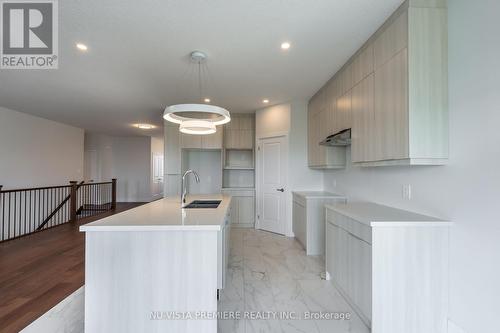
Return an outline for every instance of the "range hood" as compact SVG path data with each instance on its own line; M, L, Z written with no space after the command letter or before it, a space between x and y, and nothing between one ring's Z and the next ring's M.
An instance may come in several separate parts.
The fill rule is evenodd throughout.
M351 129L349 128L350 129L345 129L329 136L318 144L326 146L346 146L351 144Z

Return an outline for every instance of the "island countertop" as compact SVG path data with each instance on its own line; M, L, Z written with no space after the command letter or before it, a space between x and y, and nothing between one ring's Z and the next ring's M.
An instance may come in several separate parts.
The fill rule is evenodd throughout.
M191 230L212 230L217 231L222 229L229 207L231 200L230 196L218 194L211 195L188 195L187 200L188 203L194 200L222 200L218 208L200 208L182 209L179 197L165 198L104 218L95 222L84 225L80 227L80 231L86 232L105 231L168 231Z

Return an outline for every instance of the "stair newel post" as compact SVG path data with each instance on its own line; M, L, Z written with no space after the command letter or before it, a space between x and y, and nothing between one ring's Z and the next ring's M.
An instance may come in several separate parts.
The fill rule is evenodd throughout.
M70 220L71 222L75 222L77 217L77 191L77 181L70 181L71 188L70 199L70 213L71 215Z
M112 180L112 198L111 209L114 210L116 209L116 190L117 180L118 179L114 178Z

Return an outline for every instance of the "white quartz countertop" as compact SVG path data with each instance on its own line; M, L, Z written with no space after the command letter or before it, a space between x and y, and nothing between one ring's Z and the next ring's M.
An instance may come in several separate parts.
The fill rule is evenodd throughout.
M187 203L196 200L223 200L217 208L202 208L182 209L179 197L165 198L104 218L95 222L80 226L80 231L86 232L93 231L167 231L192 230L221 230L226 218L231 200L230 196L218 194L212 195L187 195Z
M301 196L307 198L345 198L345 196L325 191L292 191L293 194Z
M391 207L368 202L350 202L352 203L343 204L325 205L325 207L357 221L372 226L448 226L452 224L452 222L403 210Z

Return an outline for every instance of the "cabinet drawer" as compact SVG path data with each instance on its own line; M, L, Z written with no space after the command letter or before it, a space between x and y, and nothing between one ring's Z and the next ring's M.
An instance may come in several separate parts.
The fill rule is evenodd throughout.
M353 219L338 213L332 210L327 208L326 216L328 224L329 222L343 229L347 232L360 239L370 244L372 243L372 232L371 227L364 224Z

